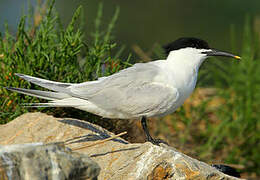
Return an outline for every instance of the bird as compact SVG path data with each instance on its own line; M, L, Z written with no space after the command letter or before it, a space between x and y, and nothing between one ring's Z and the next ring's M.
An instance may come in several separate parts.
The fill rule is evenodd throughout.
M200 66L208 57L217 56L221 56L239 59L241 58L228 52L218 50L210 47L207 42L201 39L192 37L182 37L163 47L168 55L166 59L156 60L144 63L137 63L129 67L109 76L101 77L96 80L79 83L65 83L52 81L18 73L15 74L24 80L50 90L46 91L11 87L6 87L6 89L27 95L33 96L44 99L49 100L47 103L31 103L30 106L37 107L72 107L95 114L108 119L140 119L145 134L146 140L156 145L166 142L162 140L153 138L150 134L147 124L147 118L154 117L162 117L173 112L182 105L187 98L192 94L196 85L198 73Z

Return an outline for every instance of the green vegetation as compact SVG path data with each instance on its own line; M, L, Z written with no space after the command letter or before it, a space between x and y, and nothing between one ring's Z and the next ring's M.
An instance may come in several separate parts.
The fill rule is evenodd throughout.
M242 60L239 62L235 60L212 60L205 63L201 69L198 87L199 91L203 90L207 97L202 97L196 93L179 111L159 122L156 130L157 134L165 136L169 143L178 148L182 148L186 153L194 155L210 163L216 163L213 159L219 160L223 163L244 165L244 172L256 172L260 174L258 167L260 166L259 143L260 134L259 128L260 106L260 59L259 54L260 50L258 38L252 30L251 20L247 18L244 29L244 35L242 51ZM120 10L117 8L114 15L105 30L101 29L103 8L100 4L95 22L95 31L89 34L91 41L87 44L83 34L82 11L80 6L75 12L70 23L65 28L54 8L54 0L46 6L39 7L34 11L30 9L30 15L21 17L16 35L10 34L7 23L4 35L0 33L0 64L2 72L0 76L0 86L41 89L24 81L15 76L14 73L21 73L57 81L64 82L82 82L96 79L101 76L107 76L129 66L130 55L125 61L120 57L125 47L117 47L111 35ZM28 109L19 105L23 103L40 102L40 99L10 92L0 87L0 124L3 124L28 111L41 111L56 115L92 120L93 123L99 118L82 111L66 108L48 108ZM233 52L238 52L235 39L235 27L231 27L231 41ZM162 56L162 50L157 47L154 52L155 56ZM111 130L113 121L109 121L111 125L101 124ZM204 89L209 86L215 89Z
M234 61L226 65L222 64L223 69L218 69L212 72L217 73L214 79L215 85L218 89L218 95L226 101L218 111L217 115L221 122L216 128L212 127L209 129L210 137L206 143L204 151L207 149L212 153L217 149L224 148L224 144L229 144L230 142L229 154L226 160L229 163L243 164L245 167L254 171L253 167L260 167L260 156L259 152L260 146L259 142L260 138L260 133L259 131L260 125L259 121L260 113L259 107L260 103L260 80L259 73L260 75L259 39L252 31L249 18L247 18L245 23L244 32L242 52L242 61L238 63ZM233 41L233 45L238 44Z
M98 77L111 74L129 65L130 55L126 61L121 61L120 56L124 47L117 47L117 51L115 51L116 44L112 42L111 34L113 30L115 23L119 13L119 8L117 8L114 15L105 30L100 30L103 8L102 4L100 4L95 24L95 32L90 34L92 40L90 44L85 44L82 30L83 24L80 20L83 15L80 6L76 11L67 27L62 25L58 15L53 8L54 1L48 3L48 8L44 7L38 7L36 11L30 10L31 14L27 17L23 16L20 21L16 35L10 35L7 24L4 36L0 34L0 60L2 71L0 75L0 86L9 87L39 88L18 78L14 73L21 73L62 82L80 82L97 79ZM1 88L0 93L1 98L0 101L1 106L0 119L0 124L6 123L25 112L32 109L23 108L19 104L31 102L39 102L39 99L27 96L19 95ZM78 117L87 116L90 114L64 108L59 108L59 114L72 114ZM50 108L41 108L42 111L54 114L54 109Z
M259 168L260 166L260 155L259 153L260 145L259 141L260 137L260 130L259 132L260 123L259 119L260 115L260 72L259 39L256 34L252 31L252 25L250 20L247 16L245 25L242 46L242 60L238 61L233 59L220 59L211 60L205 63L200 73L199 82L200 91L204 90L204 92L195 94L191 99L191 102L187 102L180 110L177 115L172 117L172 124L175 128L176 134L181 141L181 145L184 149L192 145L192 153L204 160L213 163L218 163L218 161L212 161L212 159L223 159L219 162L223 162L230 164L242 165L242 169L260 174ZM238 52L237 43L234 38L236 34L235 27L231 26L231 37L232 52ZM203 88L208 86L216 88L209 90ZM211 94L206 98L201 96L205 93ZM181 122L184 128L177 128Z

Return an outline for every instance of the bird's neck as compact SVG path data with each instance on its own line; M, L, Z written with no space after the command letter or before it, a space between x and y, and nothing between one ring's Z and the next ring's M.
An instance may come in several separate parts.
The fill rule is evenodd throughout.
M194 70L198 71L199 68L205 59L202 55L196 53L191 50L188 51L184 49L185 50L171 51L166 60L168 61L169 65L173 66L175 69L179 68L183 70Z
M188 95L184 97L186 97L191 93L194 88L196 84L198 72L200 66L205 59L202 55L198 54L198 52L195 52L191 50L189 51L187 50L183 52L182 50L172 51L169 55L166 60L166 63L168 71L172 77L172 79L173 85L181 89L187 93L184 94Z
M175 87L180 90L181 94L181 98L180 102L184 102L185 99L191 94L194 89L196 85L198 72L200 66L204 60L205 58L202 57L195 53L185 53L180 51L182 50L177 50L179 51L172 51L169 55L166 60L166 64L170 78L169 78L172 83L173 87Z

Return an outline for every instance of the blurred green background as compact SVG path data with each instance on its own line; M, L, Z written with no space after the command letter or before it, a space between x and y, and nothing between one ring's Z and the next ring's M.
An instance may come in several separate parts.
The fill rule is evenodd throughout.
M243 57L240 62L233 59L219 58L212 58L204 63L200 70L197 87L194 93L177 112L162 118L154 118L148 122L153 135L165 140L170 144L187 154L210 164L227 164L239 170L244 178L259 179L260 171L260 120L260 53L259 39L260 27L260 1L254 0L245 1L231 0L227 1L191 0L182 1L164 0L125 1L109 0L100 1L96 0L56 0L53 9L42 1L31 1L32 8L29 7L27 0L8 1L0 0L0 63L2 72L0 76L0 85L5 86L41 89L14 76L16 72L57 81L70 82L82 82L96 79L101 76L107 76L136 62L157 59L165 57L161 46L183 36L192 36L204 39L209 42L210 46L222 50L229 51ZM70 108L45 108L31 109L21 106L22 103L45 102L36 98L22 95L0 88L0 124L6 123L25 112L32 111L41 111L55 116L79 118L96 123L115 133L127 130L128 134L124 137L131 142L144 142L144 137L139 121L105 120L91 114ZM83 8L78 8L81 4ZM38 4L42 4L39 8Z
M237 37L241 43L241 35L246 13L254 17L256 29L260 30L259 24L260 14L260 1L256 0L242 1L244 0L219 0L215 1L201 0L185 0L181 1L175 0L165 0L161 1L155 0L134 0L128 1L108 0L104 1L104 22L108 21L115 11L115 6L120 6L120 17L117 22L114 34L118 43L125 44L130 48L133 44L137 44L145 50L151 49L154 43L164 44L172 41L179 37L186 36L192 36L199 37L208 41L212 47L229 50L230 48L230 25L234 24L238 33ZM79 5L83 6L85 14L86 31L91 31L94 29L93 20L95 18L97 10L97 4L103 1L97 0L56 0L56 7L64 23L68 23L74 11ZM1 0L0 3L0 30L3 31L3 22L7 21L12 31L15 31L23 10L27 10L28 0ZM35 5L37 1L30 1Z

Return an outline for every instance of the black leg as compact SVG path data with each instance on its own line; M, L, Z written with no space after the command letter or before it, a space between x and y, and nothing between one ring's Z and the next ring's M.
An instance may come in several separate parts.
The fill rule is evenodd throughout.
M141 119L141 123L146 136L146 140L150 142L153 142L154 140L151 136L147 127L146 117L143 116Z
M143 116L141 119L141 123L146 136L146 140L150 142L155 145L158 145L158 147L160 143L163 143L168 145L166 142L160 139L153 139L149 132L147 125L146 119L147 118Z

